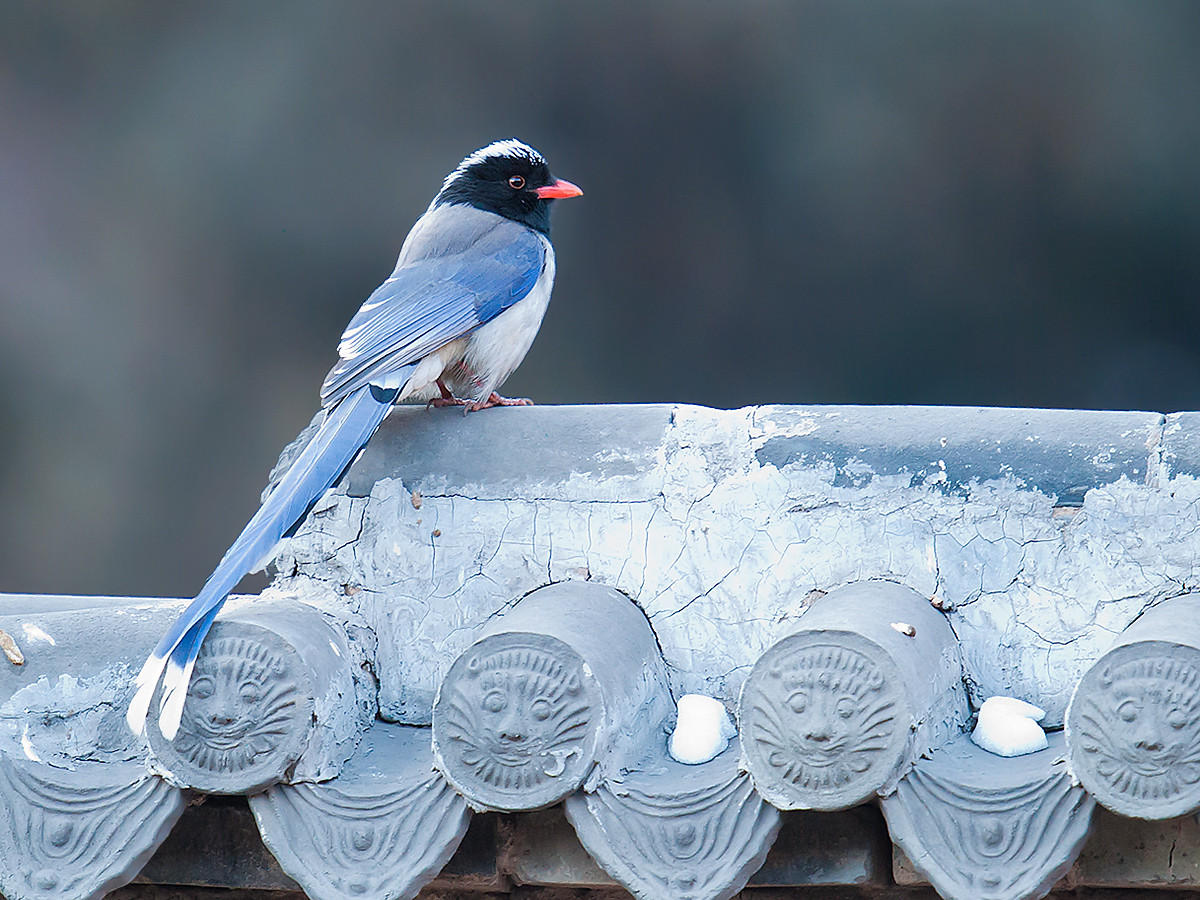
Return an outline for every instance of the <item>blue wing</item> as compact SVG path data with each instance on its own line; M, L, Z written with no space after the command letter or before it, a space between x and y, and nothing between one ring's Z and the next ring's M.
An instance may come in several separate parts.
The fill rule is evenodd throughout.
M451 241L449 251L413 259L402 256L395 271L368 299L349 324L338 347L341 359L328 375L322 389L322 400L327 406L359 387L419 359L487 322L529 294L541 274L545 263L545 244L532 230L487 213L489 226L480 234L477 223L478 211L449 208L448 213L465 218L474 229L474 239L459 245ZM443 232L449 224L445 216L437 224Z
M279 540L293 529L320 496L339 479L385 417L402 386L423 357L490 320L531 292L545 265L545 243L535 232L496 216L463 207L441 207L430 212L414 228L392 276L371 295L348 326L339 346L340 360L328 376L321 392L326 418L225 555L200 592L151 653L137 679L137 691L126 715L131 729L141 733L160 676L164 682L158 727L170 741L177 731L193 665L205 637L231 589L268 556Z

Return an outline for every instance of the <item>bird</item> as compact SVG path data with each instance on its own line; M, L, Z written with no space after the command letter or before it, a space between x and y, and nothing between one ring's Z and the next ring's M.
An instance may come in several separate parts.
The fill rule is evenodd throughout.
M466 156L446 177L433 200L408 233L391 276L370 295L350 321L338 345L339 358L323 382L319 417L294 444L303 445L188 607L178 617L148 657L139 673L125 719L133 732L142 735L158 682L163 685L157 726L168 743L177 735L192 670L204 639L228 595L245 574L262 568L281 539L293 532L319 498L339 480L396 403L425 402L434 406L463 406L465 414L495 406L528 405L530 400L504 398L496 391L522 361L536 336L549 301L555 274L555 255L549 239L551 203L583 194L580 187L552 175L542 154L514 138L496 141Z

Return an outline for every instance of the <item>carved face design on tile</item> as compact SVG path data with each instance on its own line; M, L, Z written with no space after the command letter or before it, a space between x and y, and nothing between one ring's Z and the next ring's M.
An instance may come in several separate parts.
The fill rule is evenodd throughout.
M1200 669L1186 661L1168 657L1144 657L1125 662L1114 662L1104 667L1088 692L1081 691L1077 721L1084 762L1110 789L1142 803L1162 803L1185 794L1200 795Z
M289 677L288 659L262 644L248 639L227 637L206 641L196 662L183 712L180 730L174 743L177 752L196 767L218 773L234 773L254 766L260 757L273 753L280 744L283 736L298 727L293 720L297 703L295 681Z
M765 773L794 798L803 798L802 805L851 790L887 751L893 735L896 711L894 693L876 664L866 656L844 646L810 645L783 651L766 669L765 676L748 683L743 705L743 742L751 759L761 763L754 775ZM820 802L810 804L822 808Z
M474 649L456 663L444 684L434 711L435 738L452 782L459 783L467 796L492 807L508 809L536 808L575 790L592 763L593 706L578 659L569 651L561 657L539 647L506 647L493 651Z

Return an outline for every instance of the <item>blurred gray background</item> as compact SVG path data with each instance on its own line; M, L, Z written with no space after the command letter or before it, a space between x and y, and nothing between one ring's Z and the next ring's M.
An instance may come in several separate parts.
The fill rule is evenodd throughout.
M250 515L276 454L309 420L342 327L391 268L402 238L460 157L493 139L518 136L545 152L555 173L581 184L587 195L555 209L559 280L540 338L505 392L547 403L681 401L725 407L762 403L966 404L1175 410L1200 408L1200 5L1193 2L640 2L593 3L28 2L0 4L0 592L192 595Z

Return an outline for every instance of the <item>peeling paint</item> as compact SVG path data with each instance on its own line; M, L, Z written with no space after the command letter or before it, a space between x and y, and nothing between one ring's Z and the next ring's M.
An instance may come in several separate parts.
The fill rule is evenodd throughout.
M122 711L130 696L133 673L127 664L114 664L92 678L78 678L64 673L54 680L43 677L12 694L0 707L0 751L60 768L73 770L80 762L115 762L139 759L142 755L140 743L128 730L120 726Z
M31 641L38 641L47 643L52 646L56 646L56 641L39 626L32 623L23 623L22 629L27 639Z

